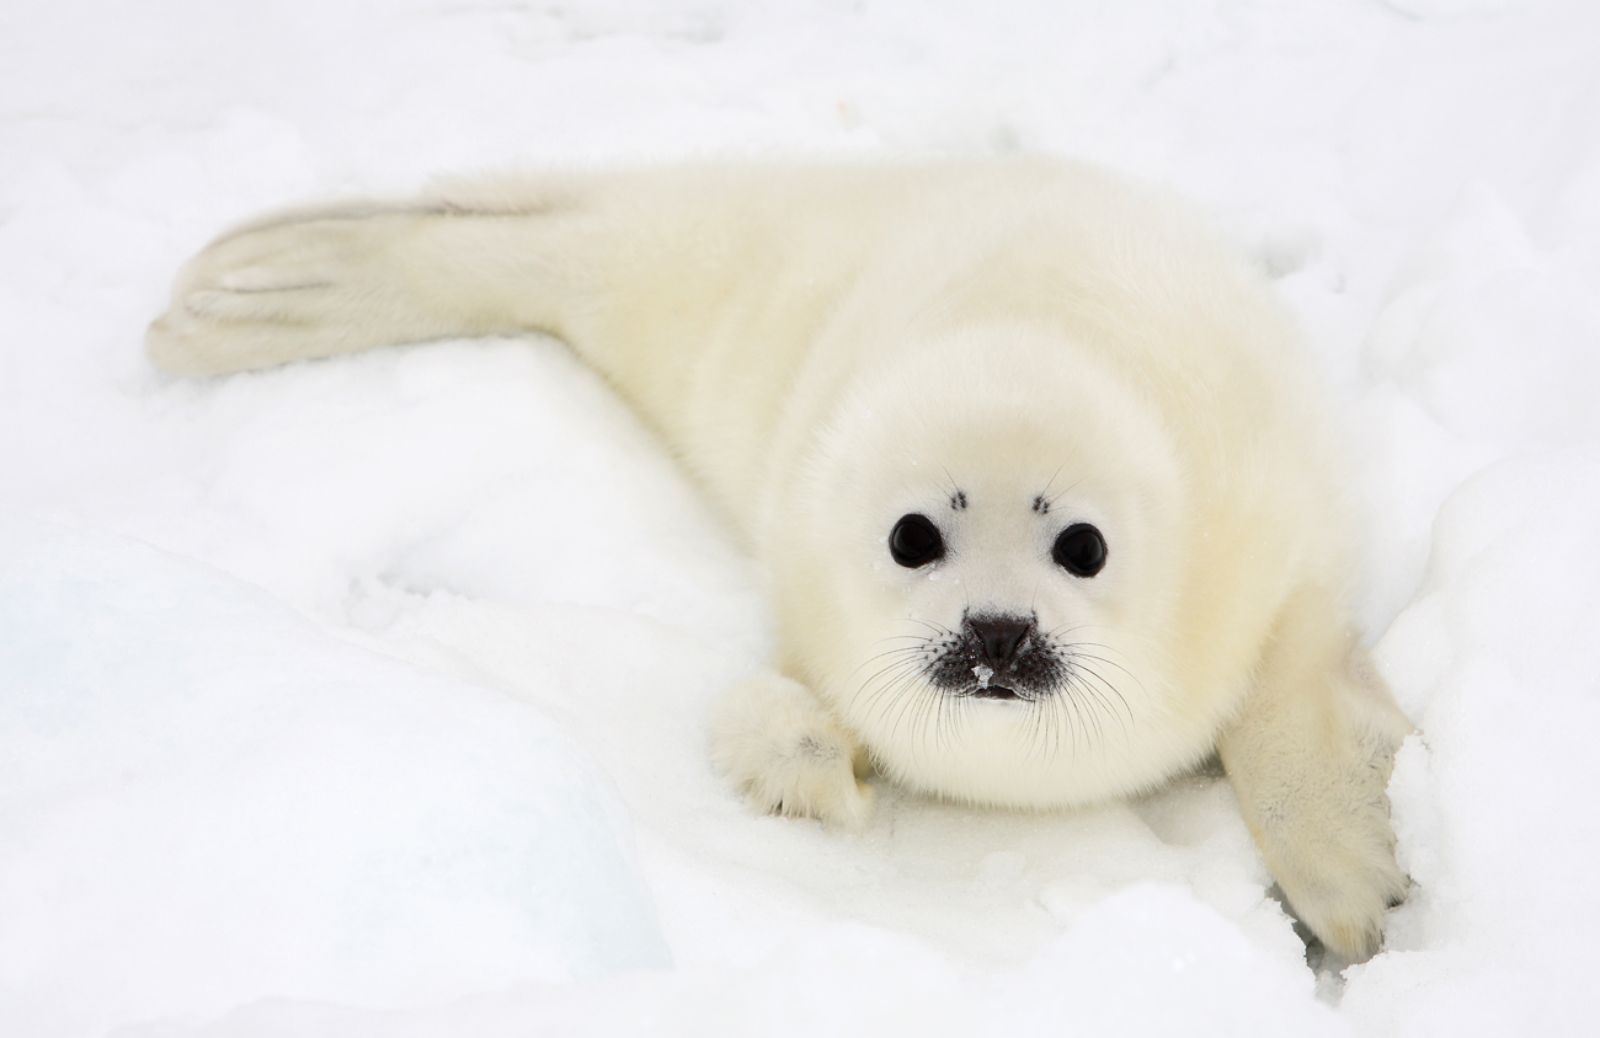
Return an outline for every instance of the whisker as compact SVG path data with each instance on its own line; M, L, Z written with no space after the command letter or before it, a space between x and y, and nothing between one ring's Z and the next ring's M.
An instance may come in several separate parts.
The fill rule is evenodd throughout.
M1052 699L1050 709L1054 716L1051 731L1050 754L1052 758L1061 752L1062 742L1062 728L1066 727L1071 735L1072 725L1067 705L1059 696ZM1075 737L1072 744L1074 757L1076 741Z
M1027 757L1031 760L1037 756L1044 761L1048 761L1048 753L1047 749L1049 726L1044 723L1044 716L1049 706L1042 700L1030 702L1027 729Z
M908 719L908 715L914 710L919 697L898 695L900 691L916 678L914 674L908 678L901 679L895 686L895 693L886 704L886 708L898 702L898 709L895 709L893 719L891 723L890 740L898 744L901 727ZM917 747L912 743L913 756L917 756Z
M1049 506L1053 506L1059 499L1067 494L1083 481L1081 478L1069 485L1052 497L1047 498L1046 503Z
M1103 696L1075 676L1069 682L1069 688L1086 693L1082 699L1074 698L1085 710L1090 723L1093 727L1096 741L1104 741L1104 729L1100 720L1100 710L1110 708Z
M1110 682L1096 671L1091 668L1081 666L1076 669L1086 679L1091 679L1112 696L1120 702L1127 719L1127 724L1122 727L1126 737L1130 732L1130 726L1135 725L1136 721L1124 695ZM1109 700L1105 700L1109 711L1110 707ZM1122 718L1119 716L1119 725Z
M1070 655L1073 659L1085 659L1104 664L1114 667L1129 677L1139 685L1141 692L1146 691L1142 682L1134 673L1120 663L1100 656L1073 651Z
M1049 491L1065 466L1063 462L1053 473L1041 492L1039 496L1048 500Z
M857 698L866 697L862 705L864 709L871 710L876 703L885 698L890 688L903 678L919 674L921 669L920 661L911 660L898 662L887 666L878 672L870 681L880 682L876 688L869 692L866 683L856 693Z
M923 651L921 646L907 646L888 650L870 656L863 660L859 665L846 675L846 679L853 677L858 672L876 660L891 656L902 657L911 654L919 654Z
M1071 736L1070 751L1074 759L1077 757L1080 732L1086 736L1086 729L1082 723L1080 707L1075 697L1068 695L1062 695L1060 699L1063 715L1068 718L1068 729Z
M914 679L921 674L920 666L914 661L903 661L884 670L874 678L874 683L870 688L865 685L858 691L854 701L860 710L870 715L876 711L880 704L886 704L891 700L899 684L908 679Z

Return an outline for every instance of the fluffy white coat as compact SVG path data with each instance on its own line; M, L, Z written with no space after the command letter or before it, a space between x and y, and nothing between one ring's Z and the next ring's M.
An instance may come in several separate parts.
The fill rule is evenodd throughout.
M1041 159L884 167L707 166L467 182L413 202L343 205L277 215L219 238L189 265L148 341L153 359L172 372L207 375L426 339L540 330L558 336L610 381L689 467L766 566L780 621L781 657L772 671L731 692L713 722L713 759L757 807L858 826L870 815L869 769L937 796L1041 809L1140 793L1218 752L1268 864L1297 913L1331 948L1354 959L1378 946L1384 909L1403 893L1384 796L1393 750L1409 728L1356 648L1343 603L1354 558L1328 435L1292 326L1258 275L1179 202L1092 167ZM999 701L932 681L932 668L988 613L1031 617L1029 645L1058 661L1059 685L1034 699ZM1109 546L1105 569L1086 579L1052 562L1052 541L1071 523L1092 523ZM928 565L897 565L886 544L898 517L916 514L937 525L946 551Z

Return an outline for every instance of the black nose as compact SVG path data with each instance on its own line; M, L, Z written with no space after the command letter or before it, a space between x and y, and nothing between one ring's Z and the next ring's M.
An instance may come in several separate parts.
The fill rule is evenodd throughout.
M989 663L998 669L1012 662L1035 627L1035 621L1030 617L1000 615L967 618L964 627L978 640Z

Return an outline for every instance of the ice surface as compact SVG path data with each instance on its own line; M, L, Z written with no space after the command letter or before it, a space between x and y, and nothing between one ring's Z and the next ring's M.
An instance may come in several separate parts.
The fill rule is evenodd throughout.
M0 8L0 811L0 1035L157 1036L868 1033L1580 1033L1591 1030L1600 774L1600 541L1600 12L1586 3L1402 0L1374 4L779 3L600 1L558 5L292 0L277 4L12 0ZM875 824L853 836L746 813L706 764L703 712L712 694L765 662L770 632L755 574L629 413L552 342L447 343L207 383L166 382L147 368L138 343L179 262L229 221L311 194L409 190L439 171L688 155L995 153L1017 149L1085 155L1176 185L1210 204L1255 253L1299 312L1350 434L1351 490L1368 515L1360 615L1381 667L1422 732L1403 751L1391 792L1413 898L1391 917L1389 949L1365 966L1310 968L1223 783L1202 775L1142 801L1044 817L973 811L884 791Z

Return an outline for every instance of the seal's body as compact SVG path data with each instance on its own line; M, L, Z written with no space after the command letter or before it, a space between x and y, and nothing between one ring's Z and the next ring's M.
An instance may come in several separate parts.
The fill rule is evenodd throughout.
M1219 751L1252 830L1297 913L1335 950L1355 958L1375 948L1385 907L1403 892L1383 793L1394 749L1409 727L1364 664L1343 612L1354 547L1338 509L1337 472L1293 328L1259 277L1178 202L1088 166L1033 160L904 167L707 166L467 183L416 202L295 211L237 230L209 246L180 276L171 311L151 328L151 356L172 372L221 373L423 339L537 331L558 335L613 384L686 462L770 573L780 622L779 666L731 693L713 723L713 752L719 766L758 807L851 825L868 816L867 764L907 785L963 801L1046 808L1141 792Z

